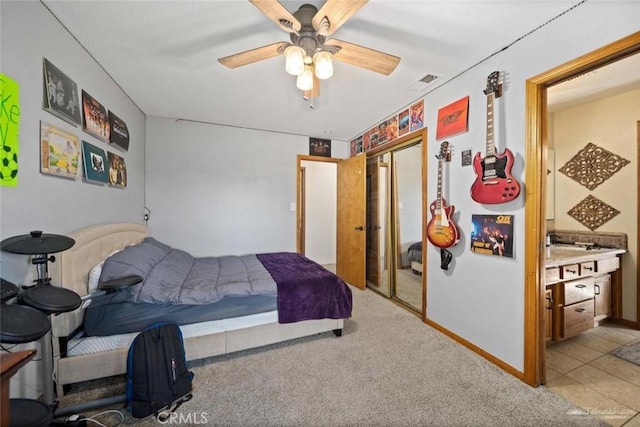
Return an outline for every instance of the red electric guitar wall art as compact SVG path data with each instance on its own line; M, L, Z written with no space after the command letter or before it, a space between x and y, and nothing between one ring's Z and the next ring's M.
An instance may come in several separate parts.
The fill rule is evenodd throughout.
M444 141L441 145L438 157L438 161L437 199L430 204L430 211L432 216L427 226L427 237L432 244L443 249L453 246L459 241L459 232L452 218L454 210L454 206L447 206L446 200L442 197L442 186L443 162L450 160L450 149L448 141Z
M514 158L513 154L509 149L505 149L500 155L496 153L494 141L494 125L496 121L494 114L494 101L502 95L502 85L500 81L500 71L495 71L487 78L487 86L484 92L487 96L487 115L486 148L485 158L482 158L480 151L475 155L473 163L476 179L471 188L471 198L479 203L490 204L495 204L508 202L517 198L520 192L520 184L511 174Z

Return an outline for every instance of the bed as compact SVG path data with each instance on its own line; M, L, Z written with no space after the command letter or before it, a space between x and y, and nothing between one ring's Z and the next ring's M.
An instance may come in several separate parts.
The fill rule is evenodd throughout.
M408 261L410 262L413 273L417 275L421 275L423 270L422 265L422 241L410 245L407 251L408 253Z
M181 324L187 360L194 360L266 345L330 331L340 336L346 318L350 317L352 300L350 288L336 276L313 262L296 254L281 253L277 254L260 254L255 257L268 256L260 261L278 283L276 296L272 290L261 291L251 297L259 301L247 314L241 315L208 317L208 312L217 311L216 304L233 296L236 304L245 299L233 294L210 303L199 294L190 297L197 299L195 320L186 320ZM52 327L54 362L54 375L57 396L63 396L65 385L125 373L128 347L145 320L131 328L111 330L108 324L120 315L125 321L127 311L109 299L107 304L95 297L87 307L88 300L78 310L53 316ZM106 270L114 274L113 262L122 252L156 241L148 236L146 227L140 224L121 223L92 226L69 234L76 242L73 247L59 254L59 261L52 264L51 271L52 282L72 290L84 298L89 292L90 275L103 262L101 280L109 280ZM332 293L340 305L339 309L318 310L316 302L323 290L295 285L303 281L297 279L280 282L278 276L291 275L299 266L289 263L288 259L308 264L314 269L308 274L301 272L299 277L315 276L329 274L324 280L336 281ZM264 272L254 272L257 284L251 285L261 289ZM285 288L302 289L298 294L283 294ZM85 323L95 329L88 335L84 330ZM121 298L122 291L102 298ZM184 312L173 314L178 321L184 319ZM190 300L188 295L186 300L181 300L178 305L189 306L183 302ZM151 279L129 288L136 289ZM140 303L154 306L143 298ZM298 309L302 305L309 307L307 311ZM126 299L125 304L132 304L132 300ZM179 294L189 294L184 289Z

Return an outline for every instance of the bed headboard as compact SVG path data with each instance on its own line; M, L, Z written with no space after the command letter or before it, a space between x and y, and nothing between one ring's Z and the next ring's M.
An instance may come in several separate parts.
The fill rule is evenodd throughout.
M87 295L88 278L90 270L97 264L104 260L109 254L126 246L141 242L147 235L147 229L145 225L132 223L113 223L90 226L67 235L75 240L74 246L58 255L58 260L51 265L50 272L53 284L70 289L82 296ZM82 323L82 307L76 311L55 316L54 335L59 336L65 336L74 331Z

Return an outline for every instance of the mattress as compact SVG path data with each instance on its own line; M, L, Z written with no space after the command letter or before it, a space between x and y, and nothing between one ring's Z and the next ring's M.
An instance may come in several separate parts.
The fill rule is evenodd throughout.
M138 332L155 323L160 322L176 323L181 326L190 324L244 316L277 310L277 297L265 295L233 296L228 296L217 302L203 305L133 303L121 300L120 292L96 298L89 306L85 313L84 326L84 335L89 336L107 336Z
M276 310L244 316L197 323L179 326L184 338L203 336L216 333L221 333L225 331L242 329L272 323L278 323L278 315ZM121 334L109 336L79 336L71 339L68 343L67 357L77 356L107 351L122 348L128 348L133 340L138 335L138 331L133 333Z

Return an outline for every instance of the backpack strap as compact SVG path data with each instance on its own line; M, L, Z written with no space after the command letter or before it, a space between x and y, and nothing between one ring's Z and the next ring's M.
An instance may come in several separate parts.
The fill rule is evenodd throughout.
M166 422L169 418L171 413L175 412L182 404L192 399L193 396L192 393L189 393L172 403L176 406L171 407L171 406L163 410L156 412L156 418L161 422Z

